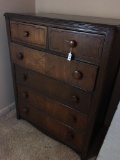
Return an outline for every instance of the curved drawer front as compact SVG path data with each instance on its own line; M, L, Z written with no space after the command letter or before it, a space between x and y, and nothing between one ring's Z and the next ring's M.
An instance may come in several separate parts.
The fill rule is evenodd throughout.
M26 87L19 86L17 87L18 95L18 101L21 102L25 101L24 102L33 106L48 114L56 119L60 120L61 121L75 129L82 131L85 131L87 126L87 120L88 116L79 112L76 111L72 109L67 106L62 104L47 97L41 94Z
M100 35L88 33L80 32L65 30L61 29L49 28L49 49L53 51L56 51L66 55L70 52L70 48L72 47L72 50L74 58L95 59L100 60L101 54L102 54L102 50L104 43L104 39L105 39L103 35ZM75 43L72 43L73 42Z
M95 84L96 77L97 75L97 71L98 67L94 65L91 65L89 64L76 61L72 61L70 62L65 59L65 58L54 55L53 55L36 50L31 49L29 48L18 46L20 45L11 44L11 58L13 63L17 64L35 71L39 72L48 76L56 79L60 81L62 81L79 88L90 91L93 91Z
M75 109L88 114L89 112L91 101L91 94L85 92L70 86L43 75L36 72L31 71L23 68L19 66L15 66L16 78L17 83L28 86L39 91L45 95L46 95L51 98L61 102Z
M51 117L46 114L43 113L29 105L30 106L23 104L19 104L19 110L20 114L29 120L35 123L52 134L53 135L66 142L71 145L80 150L80 148L82 148L83 141L84 137L84 134L81 134L65 125Z
M46 48L46 37L47 29L46 27L32 24L25 23L13 21L10 21L11 31L11 39L14 41L25 43L28 43L39 46L43 48Z

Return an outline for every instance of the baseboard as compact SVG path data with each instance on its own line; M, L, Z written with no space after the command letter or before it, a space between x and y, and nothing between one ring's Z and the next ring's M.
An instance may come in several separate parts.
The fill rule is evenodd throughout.
M6 114L13 110L15 107L15 102L12 103L6 107L0 110L0 117L1 117Z

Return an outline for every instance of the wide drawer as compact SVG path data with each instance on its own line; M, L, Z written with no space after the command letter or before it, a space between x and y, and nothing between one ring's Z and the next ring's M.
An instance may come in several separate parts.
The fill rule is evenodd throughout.
M82 147L84 138L84 134L81 134L67 126L66 126L62 123L58 121L44 113L39 111L39 110L36 109L29 105L29 106L25 104L21 104L23 103L19 104L19 111L20 115L24 116L26 118L34 123L38 124L37 125L51 133L53 135L66 142L71 145L80 150Z
M18 101L20 102L24 102L35 107L48 114L56 119L60 120L61 121L75 129L82 131L85 131L87 126L87 120L88 116L79 112L76 111L69 107L51 99L38 92L37 92L26 87L18 86L17 85L18 97Z
M60 81L62 81L79 88L90 91L93 91L95 84L97 73L97 71L98 67L94 65L89 65L91 64L84 63L77 61L72 61L70 62L65 59L65 58L47 53L20 46L20 45L11 44L11 58L13 63L20 65L26 68L39 72L48 76L56 79Z
M60 82L48 77L43 75L36 72L31 71L27 69L25 69L19 66L15 66L16 82L20 84L25 85L32 88L37 90L51 98L61 102L71 107L84 113L89 113L90 106L91 102L91 94L85 92L80 90L80 89L75 88L65 84L65 83Z
M104 37L105 36L96 34L80 32L67 30L62 29L50 28L49 29L49 49L53 51L56 51L62 54L68 55L72 47L73 56L74 58L78 58L95 59L93 60L97 59L99 60L101 56L102 52L102 50L104 43Z
M46 38L47 28L45 26L41 26L32 24L25 23L14 21L10 21L11 37L12 40L15 41L19 42L28 43L39 46L39 47L46 48Z

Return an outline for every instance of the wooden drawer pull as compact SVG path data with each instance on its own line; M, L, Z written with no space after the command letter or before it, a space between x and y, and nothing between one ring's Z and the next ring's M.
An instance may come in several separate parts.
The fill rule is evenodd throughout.
M24 31L23 34L24 37L29 37L29 32L28 31Z
M79 103L79 98L75 95L74 95L71 97L71 101L74 103Z
M23 53L20 53L20 52L16 54L16 56L18 60L22 60L24 58Z
M80 71L74 71L72 74L74 79L78 80L82 79L83 75Z
M70 48L73 48L77 46L77 42L74 40L69 40L71 41L67 41Z
M69 116L69 121L73 123L77 122L76 121L76 117L74 115L70 115L72 116Z
M74 134L70 132L68 132L68 138L69 140L73 140L74 138Z

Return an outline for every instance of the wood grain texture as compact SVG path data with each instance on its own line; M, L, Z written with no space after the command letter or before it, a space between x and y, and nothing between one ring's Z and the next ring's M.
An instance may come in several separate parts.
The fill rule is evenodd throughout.
M80 32L65 30L61 29L49 28L49 48L50 50L59 52L63 54L63 53L67 55L71 51L71 47L69 45L69 41L74 40L76 42L76 46L72 48L73 59L74 58L78 58L78 59L82 58L87 59L87 58L96 59L99 61L101 57L103 45L104 43L104 37L103 35L93 34L88 33Z
M68 125L77 130L84 131L86 130L87 122L87 117L89 116L80 113L72 109L67 106L62 104L47 97L43 95L38 92L34 92L36 91L30 89L26 87L19 86L17 87L18 95L18 99L19 103L24 101L25 102L29 105L31 105L40 110L61 121Z
M91 94L85 92L78 89L65 84L55 80L47 77L41 74L39 74L36 72L34 72L19 66L15 66L15 71L16 81L19 85L20 84L27 86L36 90L39 91L45 95L63 103L69 106L74 109L82 112L88 114L90 109L91 99ZM73 96L76 96L78 100L78 101L71 100ZM25 75L26 79L26 80L23 79L23 75Z
M33 44L36 45L38 45L43 48L46 48L46 40L47 28L43 26L36 25L30 24L14 21L10 21L11 33L11 39L14 41Z
M40 126L47 129L50 132L54 135L54 134L67 142L71 144L77 148L82 149L83 140L84 138L84 134L79 134L81 133L77 132L69 127L64 125L58 121L50 117L46 114L45 114L42 112L41 112L29 105L26 105L22 103L19 103L19 108L20 114L26 117L35 123L39 124L39 126ZM27 110L27 112L24 111Z
M97 75L97 71L98 67L94 65L86 64L88 63L83 63L76 61L68 61L65 58L54 55L36 50L35 50L17 45L11 44L11 56L12 62L19 65L24 67L41 73L56 79L67 83L74 86L85 90L92 91L94 90L95 82ZM80 78L76 79L72 74L75 72L73 71L77 71L81 73L83 78L79 79ZM21 52L24 58L21 60L19 60L15 55Z
M20 20L31 23L35 22L35 23L40 25L42 23L49 25L47 26L54 26L58 28L62 28L63 25L63 28L69 28L73 30L76 30L88 32L105 33L116 28L116 26L119 26L120 22L120 20L118 19L103 18L95 17L91 17L76 15L67 15L63 14L49 13L26 13L21 14L17 13L4 13L5 17L8 18L16 20L16 19L20 21ZM51 24L52 22L52 25Z

